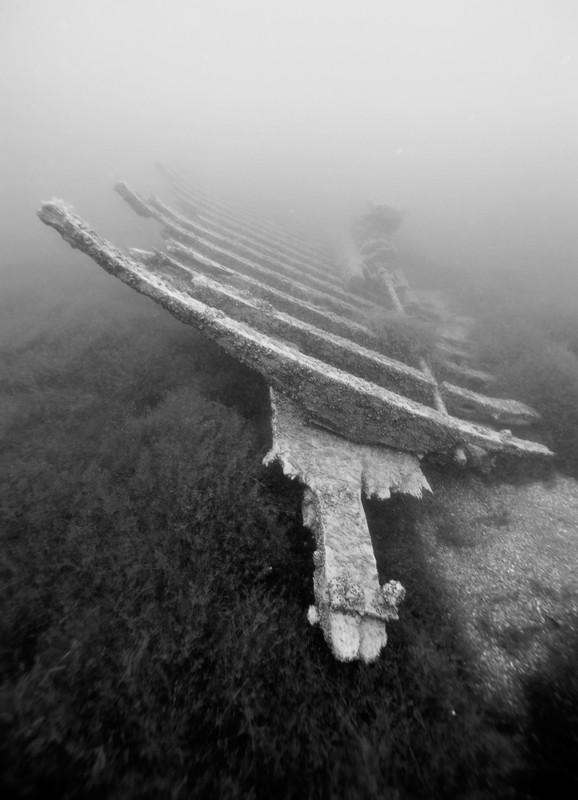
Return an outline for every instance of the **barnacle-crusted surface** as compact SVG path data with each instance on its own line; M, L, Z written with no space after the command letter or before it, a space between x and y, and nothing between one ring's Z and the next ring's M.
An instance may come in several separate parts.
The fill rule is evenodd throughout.
M273 413L273 446L266 458L266 463L278 461L286 474L304 484L303 521L314 533L317 549L314 557L316 566L314 582L316 609L309 618L318 621L336 657L342 660L362 659L367 662L376 659L387 640L385 622L397 618L397 607L404 595L403 587L395 580L380 587L374 553L361 500L361 494L387 499L394 491L419 497L429 488L415 456L381 447L353 444L326 430L308 424L298 405L272 389L271 398Z
M449 413L499 424L515 425L520 426L533 424L539 422L541 417L534 409L519 401L508 399L490 397L444 382L438 388Z
M194 325L244 363L260 372L274 388L301 404L311 420L355 442L383 445L420 454L431 452L448 452L465 444L473 444L486 450L530 456L542 456L551 454L546 447L452 417L304 354L224 314L221 310L196 299L185 282L176 281L173 275L156 271L129 257L99 236L62 201L52 201L42 206L38 216L47 224L57 229L71 246L81 249L108 272L165 307L180 320ZM318 313L311 305L311 313Z
M553 455L544 445L458 418L469 417L496 425L530 424L538 415L523 403L484 396L453 384L439 383L423 358L419 370L388 355L387 346L367 324L365 314L375 314L375 298L352 295L329 267L327 254L279 230L231 213L224 207L177 189L186 217L154 199L144 200L123 183L116 188L138 214L161 223L170 254L133 249L126 254L102 238L60 200L43 204L38 216L108 272L169 310L176 318L194 326L242 362L260 372L271 386L273 417L273 447L266 460L280 462L285 472L304 485L303 517L316 539L314 588L315 602L308 619L319 623L337 659L373 661L387 642L386 623L396 617L405 590L395 579L381 586L361 495L386 500L394 492L420 497L428 485L420 467L420 456L435 454L484 472L499 454L540 457ZM528 516L518 536L507 538L505 546L475 550L479 557L467 561L433 540L426 513L419 522L431 569L455 599L457 616L467 611L465 630L473 643L482 641L480 631L510 617L523 629L518 601L512 595L523 582L524 568L511 569L523 548L522 532L536 537ZM442 373L470 386L488 385L494 377L471 367L466 345L473 326L468 318L447 320L440 311L438 331L445 360ZM395 251L387 244L387 269L380 270L391 306L403 314L421 305L399 268ZM458 502L473 478L456 485L446 505L466 520L477 499L466 494L462 507ZM508 675L504 660L494 644L478 648L488 674ZM495 601L491 609L483 603L502 582L508 602ZM383 242L369 242L366 255L370 260L385 250Z

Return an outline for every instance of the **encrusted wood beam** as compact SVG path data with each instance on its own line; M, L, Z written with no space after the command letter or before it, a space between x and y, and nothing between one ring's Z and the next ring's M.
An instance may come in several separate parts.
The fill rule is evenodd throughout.
M182 249L169 242L167 248L169 253L181 259L185 256L187 262L194 264L195 269L200 272L205 272L216 278L245 289L277 310L285 312L297 319L317 327L329 333L345 337L362 346L378 349L379 342L375 334L361 323L311 304L299 298L278 290L255 279L242 275L218 262L188 248L188 252L184 254Z
M285 252L294 255L321 270L331 270L332 262L329 254L323 254L318 250L298 240L293 233L283 232L270 227L264 219L250 219L240 214L238 210L230 211L221 205L206 201L200 201L176 183L172 182L171 186L174 194L185 211L194 217L220 226L231 232L246 236L249 235L255 244L267 244Z
M541 417L536 411L529 406L519 401L486 396L454 385L444 381L439 387L440 393L446 405L448 412L457 416L500 424L518 426L525 426L534 424L540 421Z
M270 257L264 257L254 250L249 252L247 248L239 250L230 239L228 245L223 239L217 243L201 235L198 228L191 221L186 223L187 227L175 221L174 217L161 211L157 204L153 204L141 197L125 183L118 183L114 188L138 214L145 217L154 218L164 226L169 236L184 243L208 250L209 254L217 254L241 264L251 265L255 268L261 267L269 270L288 271L300 276L300 280L314 280L328 289L338 292L340 296L345 296L339 279L324 271L308 266L304 268L294 266Z
M196 218L191 218L174 210L154 196L148 199L148 203L163 215L181 228L192 234L197 238L202 239L214 245L228 249L233 249L237 253L259 264L274 268L282 272L290 270L298 275L314 275L325 284L330 284L337 288L344 294L339 278L331 272L317 268L315 272L311 269L317 265L310 260L305 260L285 251L263 244L257 243L250 237L241 235L228 229L218 222Z
M453 379L464 384L469 388L476 389L484 389L496 382L496 378L493 374L480 370L473 369L450 361L446 361L441 371L444 373L444 377L449 376Z
M271 290L271 302L275 302L276 293L280 293L285 298L290 297L307 305L338 315L340 318L361 324L366 320L360 309L332 295L315 289L300 282L289 279L270 271L264 270L231 255L220 252L212 248L206 248L201 245L186 246L175 240L167 239L167 252L182 260L192 262L200 271L205 271L217 278L234 279L236 283L254 289L256 293Z
M39 212L40 219L58 231L67 242L85 253L108 272L165 307L176 317L197 327L241 361L263 374L273 388L301 405L308 420L359 443L382 445L419 454L434 452L450 452L464 444L472 444L488 451L528 456L549 456L551 452L543 445L514 438L509 431L500 433L480 425L473 425L446 415L356 377L347 374L231 319L220 310L211 308L187 294L186 286L178 287L166 278L155 274L102 239L63 202L54 200L44 204Z
M443 340L437 343L437 349L444 358L455 363L468 362L472 361L472 355L465 347L465 345L459 346Z
M434 382L419 370L381 354L358 345L348 339L328 333L274 308L269 304L234 286L220 283L203 274L198 274L189 262L185 264L163 253L138 250L129 250L130 255L137 261L147 266L155 273L173 282L178 286L184 282L185 291L191 296L207 305L223 310L230 317L274 338L286 341L302 352L382 387L403 395L426 405L433 406Z
M387 641L386 622L398 619L398 605L404 597L403 586L394 579L380 586L373 548L360 495L387 499L393 493L405 493L419 498L429 487L415 456L380 447L353 444L325 430L309 425L297 405L276 391L271 390L273 446L265 459L266 465L279 461L285 474L300 481L304 485L303 520L313 533L316 540L314 585L315 603L308 616L311 623L319 624L336 658L343 661L358 659L367 662L376 660Z
M247 209L229 203L220 198L216 198L200 190L198 184L194 185L173 170L161 166L161 170L176 193L191 204L196 211L214 217L218 220L225 218L235 225L240 225L243 231L256 234L259 239L265 235L265 241L274 242L285 245L309 258L313 258L328 266L332 263L327 244L313 240L310 235L306 237L293 227L289 227L277 218L270 217L261 213L257 214Z

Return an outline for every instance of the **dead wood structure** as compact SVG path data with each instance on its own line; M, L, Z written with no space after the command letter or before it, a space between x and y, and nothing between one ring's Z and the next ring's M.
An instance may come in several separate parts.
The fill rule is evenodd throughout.
M439 380L425 357L412 364L391 356L384 341L367 322L389 312L407 316L428 315L403 274L388 236L401 219L386 206L372 208L367 219L358 221L341 269L328 247L272 220L239 209L201 192L174 171L164 168L179 210L153 197L143 198L123 182L114 188L139 215L160 224L166 244L164 251L120 250L99 236L60 199L44 203L38 213L41 220L58 231L71 246L84 252L106 271L163 306L178 319L194 326L245 364L263 374L270 387L273 445L264 462L279 462L285 473L304 485L303 517L315 536L315 606L309 610L309 621L319 623L337 659L374 661L386 643L386 622L397 617L404 589L395 579L381 586L361 496L387 499L393 492L419 496L429 488L419 461L434 453L462 464L487 465L502 454L521 457L550 457L548 448L498 428L531 424L539 417L532 409L516 401L493 398L474 390L490 384L493 377L468 366L468 319L436 319L439 363L454 382ZM348 291L352 274L369 296Z

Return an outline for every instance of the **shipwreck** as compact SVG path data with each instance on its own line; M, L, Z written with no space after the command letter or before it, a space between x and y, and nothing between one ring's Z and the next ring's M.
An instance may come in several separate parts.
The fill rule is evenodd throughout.
M522 403L490 396L493 376L474 368L468 346L472 320L447 315L427 306L409 284L391 239L401 220L401 213L385 205L373 205L354 222L346 245L337 250L269 217L257 216L201 191L176 171L163 167L176 208L154 197L144 197L122 182L114 188L137 214L160 226L165 243L163 250L121 249L104 240L62 200L45 201L38 213L41 220L113 276L157 302L182 322L192 325L245 364L263 374L271 390L272 447L264 462L279 462L286 474L303 484L303 520L315 536L314 606L309 609L309 622L319 624L336 659L374 661L387 643L386 623L398 618L398 609L405 589L395 579L381 585L362 502L362 495L386 500L395 492L419 497L430 488L420 465L424 458L439 457L463 468L489 468L500 457L547 458L553 454L543 445L511 432L539 420L537 412ZM435 359L394 354L373 322L388 313L402 319L428 319L436 333Z

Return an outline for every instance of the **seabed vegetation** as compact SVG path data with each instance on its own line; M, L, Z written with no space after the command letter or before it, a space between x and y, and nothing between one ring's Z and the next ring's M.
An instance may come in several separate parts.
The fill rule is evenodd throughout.
M420 571L404 500L367 504L370 525L392 527L406 542L408 554L394 565L408 592L400 622L389 626L389 646L375 665L334 662L320 632L305 622L312 595L312 540L301 524L299 486L260 464L268 444L268 397L264 381L150 303L113 282L95 281L92 294L68 278L65 287L52 286L52 304L39 293L2 308L0 506L1 555L0 676L0 749L2 797L106 798L491 798L577 796L575 756L578 740L578 685L573 664L560 660L527 688L528 714L517 721L488 708L473 686L467 657L442 599ZM524 353L479 336L487 360L509 380L552 424L549 435L567 470L576 470L578 361L568 348L553 361L552 348L563 347L534 328L538 343ZM545 390L557 379L555 401Z

